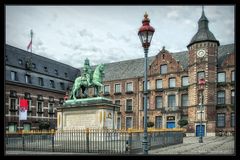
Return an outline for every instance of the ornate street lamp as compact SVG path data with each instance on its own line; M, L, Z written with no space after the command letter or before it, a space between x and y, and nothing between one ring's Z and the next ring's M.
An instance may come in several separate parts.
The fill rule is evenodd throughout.
M142 144L143 146L143 150L144 154L148 154L148 143L147 122L147 86L147 65L148 49L150 45L153 34L155 30L152 26L149 25L150 20L147 13L145 13L144 18L142 21L142 25L139 30L138 33L138 35L142 44L142 46L144 49L145 56L144 65L144 132Z
M200 132L199 143L203 143L203 139L202 126L202 114L203 110L202 112L203 106L203 93L205 85L205 83L206 83L204 78L200 78L202 79L199 79L199 90L201 93L201 100L200 113L200 117L201 115L200 120Z

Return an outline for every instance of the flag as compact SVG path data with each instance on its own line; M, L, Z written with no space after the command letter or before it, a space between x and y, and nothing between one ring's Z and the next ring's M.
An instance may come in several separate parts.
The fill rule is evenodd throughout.
M27 47L27 49L28 51L31 47L31 53L32 51L32 43L33 31L31 30L30 32L31 40Z
M32 38L31 40L28 46L27 45L27 49L28 51L31 47L32 49Z
M19 116L19 120L27 120L27 110L23 110L20 108Z
M27 120L27 115L28 105L28 101L25 99L20 99L19 115L19 120Z

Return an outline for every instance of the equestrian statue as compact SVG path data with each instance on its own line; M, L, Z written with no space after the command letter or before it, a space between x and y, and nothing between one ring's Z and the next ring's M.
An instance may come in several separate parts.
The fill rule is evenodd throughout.
M69 98L72 99L76 100L76 93L81 89L83 95L85 95L82 97L87 97L86 90L88 90L88 88L90 88L94 87L96 91L96 95L99 96L100 96L99 94L103 85L102 83L104 74L104 65L102 64L98 65L94 71L95 72L93 72L88 59L86 59L84 63L83 72L82 76L77 77L74 82Z

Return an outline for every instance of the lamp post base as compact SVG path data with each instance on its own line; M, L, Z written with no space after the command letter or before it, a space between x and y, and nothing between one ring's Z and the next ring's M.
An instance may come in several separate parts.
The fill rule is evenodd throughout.
M147 141L143 141L142 144L143 148L143 152L144 154L148 154L148 142Z

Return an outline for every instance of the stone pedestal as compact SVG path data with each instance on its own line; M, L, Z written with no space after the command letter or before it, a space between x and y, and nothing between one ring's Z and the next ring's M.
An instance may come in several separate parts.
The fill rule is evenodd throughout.
M117 113L120 109L120 106L112 103L112 100L102 97L97 97L93 98L79 99L75 100L67 100L63 105L63 107L58 107L57 110L57 126L58 130L85 129L83 128L105 129L116 129L117 127Z

